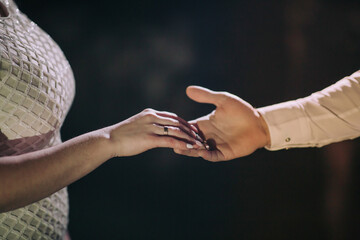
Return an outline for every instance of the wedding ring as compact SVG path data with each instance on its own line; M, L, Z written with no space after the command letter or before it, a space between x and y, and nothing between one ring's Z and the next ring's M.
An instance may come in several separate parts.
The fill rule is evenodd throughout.
M164 135L168 135L169 134L168 127L164 126Z

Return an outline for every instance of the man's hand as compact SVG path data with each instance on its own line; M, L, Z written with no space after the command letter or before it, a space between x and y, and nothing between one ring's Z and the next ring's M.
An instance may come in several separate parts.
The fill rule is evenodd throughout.
M266 123L256 109L255 109L248 103L236 96L226 92L216 92L202 87L194 86L189 86L186 91L188 97L197 102L214 104L216 108L212 113L189 122L198 128L210 146L210 150L200 149L183 150L177 149L173 150L177 153L189 156L199 156L210 161L220 161L229 160L251 154L257 149L270 144L268 129Z

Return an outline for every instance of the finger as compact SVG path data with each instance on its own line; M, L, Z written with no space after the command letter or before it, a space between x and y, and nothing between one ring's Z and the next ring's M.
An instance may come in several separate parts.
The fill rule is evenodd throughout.
M200 157L198 153L198 151L183 150L179 149L173 149L176 154L183 155L191 157Z
M154 135L152 140L154 144L153 147L173 148L174 149L185 150L194 148L194 145L193 145L181 140L174 137L168 136L162 136Z
M217 106L220 105L224 98L224 96L222 93L213 91L203 87L197 86L188 86L186 90L186 94L187 94L189 98L197 102L202 103L208 103L213 104Z
M219 151L209 151L205 150L187 149L174 149L174 152L178 154L184 155L192 157L201 157L206 160L209 161L214 162L223 161L224 159Z
M197 123L197 120L191 120L193 121L189 121L189 125L190 123L192 127L197 129L196 135L196 139L202 143L204 143L205 139L206 139L203 132L202 131L199 127Z
M154 133L160 136L169 136L177 138L181 140L185 140L193 146L192 148L198 149L203 148L201 149L205 149L204 144L200 141L190 136L180 128L179 127L169 126L163 126L155 124L153 124L154 129ZM165 130L166 127L166 132Z
M197 129L193 126L190 124L185 120L180 117L179 117L175 114L167 112L161 112L157 111L156 114L159 116L170 118L176 120L184 126L184 130L185 130L195 137L195 134L197 131ZM195 132L194 134L193 132L194 130Z
M153 131L156 135L163 136L169 136L176 137L178 138L187 140L188 142L195 143L195 139L191 137L186 133L178 127L170 126L165 126L154 124L153 125ZM166 128L166 132L165 130Z
M163 114L156 114L156 118L154 120L153 118L153 123L158 124L156 125L171 126L175 126L180 128L190 136L192 136L193 139L196 139L200 141L202 141L202 138L198 139L196 138L199 138L197 134L193 130L189 128L189 126L192 128L190 124L184 124L183 121L187 123L185 120L180 121L177 117L176 119L169 117L167 117Z
M156 111L158 110L154 111L158 114L163 115L169 117L176 118L179 116L176 114L171 112L165 111Z
M173 113L165 111L156 111L157 114L164 117L167 117L175 119L182 123L183 125L187 126L187 128L191 129L191 130L196 132L198 131L197 128L196 128L190 124L185 120Z
M175 153L188 156L193 157L200 157L205 156L205 157L210 153L206 153L209 151L202 149L188 149L184 150L178 149L173 149Z

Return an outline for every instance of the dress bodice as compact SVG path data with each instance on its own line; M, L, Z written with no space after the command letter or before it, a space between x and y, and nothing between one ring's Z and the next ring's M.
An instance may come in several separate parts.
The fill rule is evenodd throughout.
M61 50L53 40L24 14L20 12L12 0L0 0L9 12L9 16L0 18L0 156L17 155L46 148L61 142L59 131L72 102L75 92L75 87L73 74L69 64ZM19 209L0 214L0 239L62 239L66 231L68 220L68 199L66 187L50 196L40 201Z
M20 12L12 0L1 0L9 12L9 16L0 18L0 137L0 156L14 155L41 149L52 144L58 137L58 133L74 97L74 78L71 68L62 51L52 39L33 22Z

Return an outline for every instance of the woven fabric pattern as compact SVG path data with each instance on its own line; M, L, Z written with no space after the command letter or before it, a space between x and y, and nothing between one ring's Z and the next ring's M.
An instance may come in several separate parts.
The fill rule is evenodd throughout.
M21 13L12 0L0 0L6 7L10 13L8 17L0 17L0 156L18 155L52 146L61 142L59 131L72 102L75 92L75 87L73 74L69 64L61 50L51 38L34 23ZM20 209L0 214L0 239L62 239L66 230L68 219L68 197L66 188L45 199Z

